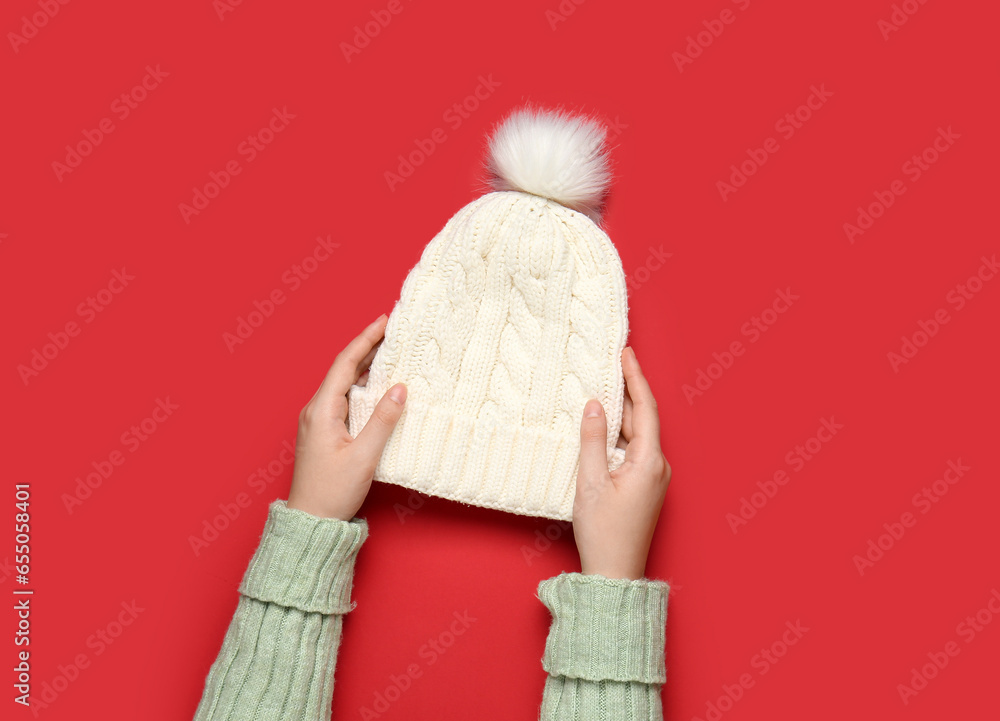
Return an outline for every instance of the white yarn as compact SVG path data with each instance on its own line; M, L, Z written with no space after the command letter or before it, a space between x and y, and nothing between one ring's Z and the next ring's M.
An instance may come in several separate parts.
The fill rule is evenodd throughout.
M607 235L587 217L537 193L519 190L488 193L462 208L426 246L417 265L409 272L387 324L385 341L375 355L366 386L352 386L349 396L348 431L356 437L386 390L398 381L408 385L407 403L375 469L375 479L449 499L520 514L571 520L579 458L580 426L584 404L592 396L600 399L607 413L609 470L620 466L625 456L616 446L620 430L624 387L620 358L627 336L627 297L621 260Z
M605 144L606 130L598 121L587 117L558 111L524 108L513 112L496 128L489 142L489 156L487 164L494 190L518 190L548 198L584 213L599 222L599 209L612 179Z

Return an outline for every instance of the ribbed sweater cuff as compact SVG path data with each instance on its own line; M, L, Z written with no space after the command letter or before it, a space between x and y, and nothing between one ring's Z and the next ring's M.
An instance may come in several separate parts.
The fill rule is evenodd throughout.
M300 510L287 508L287 500L276 500L270 504L268 515L260 543L250 563L239 588L241 594L263 601L327 615L347 613L355 608L350 599L356 555L369 534L366 521L356 518L350 521L317 517Z
M552 613L553 619L543 658L543 667L549 674L592 681L608 680L662 684L666 682L665 653L665 632L669 586L664 581L612 579L597 575L564 573L540 583L538 589L539 598Z

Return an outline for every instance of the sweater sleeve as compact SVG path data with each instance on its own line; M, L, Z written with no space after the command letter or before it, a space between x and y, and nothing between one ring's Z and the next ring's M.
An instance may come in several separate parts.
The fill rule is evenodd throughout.
M669 586L664 581L611 579L596 575L565 573L539 583L538 597L551 612L553 618L542 661L547 675L539 721L663 721L660 691L666 680L665 655L665 632Z
M368 533L367 523L361 519L346 521L318 517L289 507L284 499L270 504L262 538L241 582L236 612L224 637L221 649L211 668L193 721L326 721L330 720L334 670L342 629L342 616L356 606L350 600L356 556Z

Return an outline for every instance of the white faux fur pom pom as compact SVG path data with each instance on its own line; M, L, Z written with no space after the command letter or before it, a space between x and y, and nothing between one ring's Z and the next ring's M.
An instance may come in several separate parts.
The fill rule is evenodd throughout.
M488 168L491 175L490 184L494 190L517 190L545 197L590 216L595 222L599 222L601 204L612 178L605 144L606 130L600 123L588 117L558 111L524 108L513 112L499 124L490 138Z

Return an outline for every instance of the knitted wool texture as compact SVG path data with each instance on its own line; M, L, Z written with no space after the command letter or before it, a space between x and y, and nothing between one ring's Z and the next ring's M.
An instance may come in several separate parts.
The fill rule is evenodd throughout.
M240 585L237 607L217 656L208 673L193 721L330 721L334 679L345 615L355 607L351 597L356 557L368 536L368 522L357 518L347 521L317 517L288 507L284 499L271 502L262 537ZM547 674L538 721L580 721L612 718L616 721L663 721L660 690L666 678L664 651L669 586L662 581L609 579L598 576L564 573L538 583L538 597L551 612L553 619L541 661ZM394 593L407 594L407 585L391 584ZM360 713L361 720L380 716L369 709ZM486 708L476 717L495 718ZM419 718L442 718L429 712ZM346 718L358 717L353 708Z
M542 172L550 175L539 184L502 178L499 187L531 186L485 194L460 210L426 246L417 265L410 270L387 322L384 341L372 360L367 384L350 388L348 430L355 438L386 391L398 381L407 384L406 406L377 464L373 478L435 496L524 515L571 520L579 460L581 415L588 398L599 398L606 412L608 468L613 471L624 462L624 451L616 447L621 427L624 390L621 360L628 330L626 285L621 261L610 239L591 217L556 201L570 182L554 182L585 167L556 160ZM574 129L572 118L560 129L557 116L555 144ZM514 148L514 157L535 151L526 143ZM533 117L517 116L530 135ZM545 153L551 146L535 143Z

